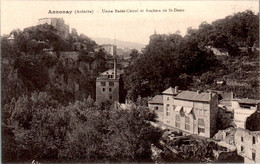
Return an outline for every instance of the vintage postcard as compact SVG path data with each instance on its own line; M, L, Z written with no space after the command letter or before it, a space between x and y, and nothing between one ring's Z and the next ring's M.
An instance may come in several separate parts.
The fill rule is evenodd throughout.
M258 0L232 1L73 1L35 1L1 0L1 7L1 153L1 162L6 163L115 163L167 163L260 163L260 106L259 83L259 4Z

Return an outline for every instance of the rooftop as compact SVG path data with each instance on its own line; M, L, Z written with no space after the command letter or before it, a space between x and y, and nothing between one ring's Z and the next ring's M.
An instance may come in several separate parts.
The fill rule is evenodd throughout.
M216 93L210 93L205 92L201 93L190 91L182 91L182 92L178 94L175 98L175 99L188 100L193 101L208 102L211 100L211 94L212 94L213 97Z
M163 95L157 95L153 97L149 102L149 103L154 104L163 104Z
M100 74L97 78L98 81L98 79L101 80L105 80L109 79L113 80L114 78L114 69L110 69ZM117 70L117 74L116 79L119 79L121 74L123 74L123 71L118 69Z
M179 89L176 93L175 90L175 88L170 87L163 92L161 93L165 94L176 95L182 91L180 90Z
M260 100L252 99L241 99L237 101L240 103L245 104L249 104L256 105L260 103Z
M113 74L114 73L114 69L112 68L100 74L103 75L107 75L112 73ZM117 70L117 75L123 74L123 71L118 69Z

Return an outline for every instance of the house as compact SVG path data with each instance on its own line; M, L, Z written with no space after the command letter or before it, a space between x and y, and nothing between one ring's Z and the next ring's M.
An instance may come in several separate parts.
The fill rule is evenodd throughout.
M40 18L42 19L38 19L38 25L45 24L46 24L50 25L54 27L54 29L56 29L59 34L65 38L68 38L69 34L69 25L65 24L65 20L64 22L63 18Z
M235 133L235 143L237 150L237 154L243 157L244 157L244 163L260 163L260 131L250 131L245 129L239 128L238 128Z
M100 74L100 75L96 80L96 102L99 103L103 102L108 101L112 103L117 102L121 102L120 97L122 86L120 86L120 75L124 74L123 73L123 71L116 69L116 66L114 69L110 69Z
M163 122L163 113L164 115L163 110L163 95L158 95L154 96L151 100L148 101L148 106L150 110L154 111L157 115L158 116L157 120L161 122Z
M195 134L209 138L213 136L217 132L217 128L216 124L218 111L218 96L216 93L208 92L204 92L202 93L198 91L197 92L191 91L183 91L179 92L178 89L173 90L172 88L169 88L163 92L164 100L164 124L165 124L177 130L181 131L185 134Z
M232 102L232 107L234 111L234 122L237 128L239 128L251 130L260 130L260 110L259 112L260 106L260 100L248 99L237 99L233 101Z
M103 44L105 45L101 45L101 46L107 54L111 55L112 56L116 56L117 54L116 55L117 51L117 47L115 45L109 44Z

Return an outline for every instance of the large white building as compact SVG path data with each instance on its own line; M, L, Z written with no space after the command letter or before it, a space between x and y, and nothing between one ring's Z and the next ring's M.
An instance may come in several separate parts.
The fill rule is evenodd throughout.
M216 93L208 92L202 92L196 91L198 92L188 91L179 91L177 87L174 89L170 87L163 92L164 112L163 119L163 123L168 126L179 131L181 131L185 134L195 134L209 138L213 136L217 131L217 127L218 101L218 96Z

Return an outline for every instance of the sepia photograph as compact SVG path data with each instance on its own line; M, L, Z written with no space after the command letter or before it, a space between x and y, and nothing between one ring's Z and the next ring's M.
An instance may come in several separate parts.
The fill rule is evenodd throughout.
M43 0L35 1L1 0L1 47L1 163L26 163L33 164L56 163L260 163L260 127L259 60L259 0L224 1L203 0L169 1L137 1L133 0L123 1L101 1Z

